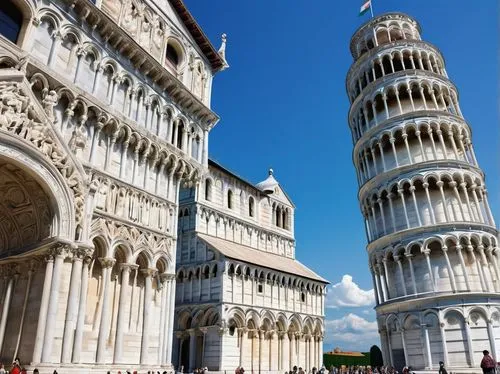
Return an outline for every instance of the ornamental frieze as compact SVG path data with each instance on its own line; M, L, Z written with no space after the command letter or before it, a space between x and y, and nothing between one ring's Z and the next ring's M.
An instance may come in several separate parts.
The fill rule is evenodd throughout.
M170 237L151 232L141 228L130 226L113 220L97 217L93 219L91 226L91 233L90 235L92 238L99 237L103 238L108 244L111 247L117 243L125 243L134 250L141 248L147 248L154 253L161 252L168 254L169 258L169 263L173 263L174 259L173 254L173 239Z

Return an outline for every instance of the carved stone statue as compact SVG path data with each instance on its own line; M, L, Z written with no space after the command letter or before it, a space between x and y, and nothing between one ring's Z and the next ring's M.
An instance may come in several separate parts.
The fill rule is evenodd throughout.
M87 141L87 135L83 125L79 125L74 128L72 135L68 145L73 153L77 153L78 149L79 150L83 151L85 149Z
M47 116L51 122L56 123L57 119L54 112L54 108L57 104L59 99L58 95L54 90L50 90L43 95L42 104L42 105Z

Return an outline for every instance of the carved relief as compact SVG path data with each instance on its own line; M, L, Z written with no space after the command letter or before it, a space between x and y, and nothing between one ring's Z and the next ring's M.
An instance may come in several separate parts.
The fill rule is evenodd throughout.
M96 189L95 208L112 215L118 216L144 226L167 233L171 232L170 224L173 222L171 217L173 212L173 205L164 200L159 199L141 191L120 184L105 177L95 174L92 183L96 185Z
M145 247L150 249L154 253L161 251L169 254L172 260L172 249L173 241L171 237L156 234L148 231L125 225L121 223L102 218L95 218L92 223L91 230L91 237L103 236L110 242L118 241L119 240L126 241L132 248L137 249L141 247Z
M31 143L41 151L52 163L66 180L73 193L75 208L75 217L80 232L82 227L84 198L84 187L79 174L75 166L62 147L58 144L58 140L51 127L37 116L37 112L34 107L34 102L22 92L19 82L0 82L0 130L6 130L13 133ZM53 116L53 107L55 103L55 96L49 93L44 100L45 112L48 117Z

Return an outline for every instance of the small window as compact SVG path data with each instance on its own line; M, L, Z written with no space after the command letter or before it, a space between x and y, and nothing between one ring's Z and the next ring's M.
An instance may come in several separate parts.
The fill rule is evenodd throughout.
M253 197L250 197L249 200L249 215L250 217L254 217L254 201Z
M233 209L233 192L230 190L228 190L227 199L227 205L229 209Z
M180 60L179 55L177 51L174 46L170 43L167 44L166 55L166 60L172 67L177 68L178 65Z
M259 295L261 293L263 293L263 286L264 285L260 284L258 286L258 291Z
M304 292L302 292L301 295L301 301L304 302L305 302L306 297Z
M205 200L210 201L212 200L212 183L210 179L206 179L205 184Z
M11 1L7 0L2 0L0 3L0 34L13 43L16 43L18 38L21 31L22 24L23 20L23 14Z

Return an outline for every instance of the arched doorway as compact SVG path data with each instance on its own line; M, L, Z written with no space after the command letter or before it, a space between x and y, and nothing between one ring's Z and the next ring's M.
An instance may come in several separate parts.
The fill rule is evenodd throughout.
M42 187L31 175L15 164L6 159L0 158L0 256L7 256L18 252L25 248L30 247L43 240L50 237L53 232L54 211L50 199Z
M7 39L13 43L17 43L21 30L23 22L23 15L21 11L12 1L8 0L4 0L0 2L0 34Z
M45 265L49 263L44 261L47 250L62 248L61 242L71 241L74 237L74 215L71 203L71 196L58 171L30 148L23 145L9 134L2 133L0 144L0 265L2 271L7 270L3 279L0 294L7 312L2 313L0 324L0 361L6 362L21 351L26 362L40 360L42 346L50 353L53 339L40 338L47 331L53 331L52 321L47 319L36 329L31 328L26 317L29 313L46 313L51 301L50 297L41 311L42 293L33 291L35 285L46 283ZM60 270L61 262L51 261L51 266ZM33 347L33 341L43 342ZM23 301L26 296L27 303Z

